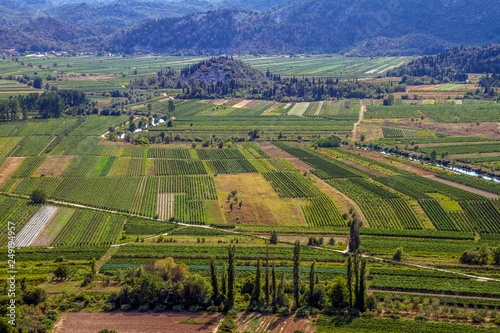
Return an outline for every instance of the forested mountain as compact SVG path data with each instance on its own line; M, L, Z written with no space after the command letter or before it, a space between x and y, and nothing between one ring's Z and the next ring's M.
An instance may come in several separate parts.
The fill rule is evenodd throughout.
M147 1L128 0L124 1L117 1L95 4L81 3L64 5L45 13L64 21L71 22L87 28L97 28L106 29L105 31L113 31L118 28L126 28L148 19L158 19L168 17L179 17L200 12L204 12L216 8L211 3L203 0L169 1Z
M287 53L344 52L354 55L410 55L433 54L459 45L483 45L500 41L499 23L500 7L492 0L400 0L396 2L381 0L255 0L251 1L233 0L188 0L184 1L166 0L140 1L136 0L99 2L78 0L5 0L0 9L0 39L0 45L4 48L39 50L54 47L96 51L105 49L114 52L167 52L175 54L206 54Z
M130 52L141 50L151 51L197 53L240 53L337 52L348 49L361 41L371 41L376 49L382 42L377 37L393 38L429 36L427 41L434 41L427 48L432 51L445 49L452 44L481 44L499 40L498 20L500 8L493 2L486 0L480 0L472 2L463 0L450 1L432 0L401 0L394 6L382 0L309 0L302 2L295 2L261 13L237 10L221 10L179 18L168 18L144 24L116 37L111 44L112 50ZM406 48L398 51L406 54Z
M252 9L261 11L272 8L277 5L288 3L294 0L223 0L219 3L216 4L221 8L236 9Z
M491 73L500 74L500 44L494 44L490 46L482 48L478 47L467 48L459 47L452 49L435 56L426 56L415 59L404 65L387 72L387 76L401 76L420 77L425 82L425 77L434 79L439 83L445 83L451 81L458 81L462 82L467 80L467 73Z

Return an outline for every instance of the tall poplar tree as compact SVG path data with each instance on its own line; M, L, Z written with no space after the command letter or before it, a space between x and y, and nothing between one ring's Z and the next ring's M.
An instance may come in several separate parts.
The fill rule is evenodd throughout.
M300 289L300 253L301 249L300 242L299 240L296 240L294 250L294 254L293 259L294 263L293 270L293 292L294 296L295 308L299 308L300 293L299 295Z
M235 258L236 248L234 244L233 244L229 246L228 253L229 258L228 259L228 281L227 296L227 300L225 310L227 311L231 310L234 306L234 298L235 268L236 270L235 263Z

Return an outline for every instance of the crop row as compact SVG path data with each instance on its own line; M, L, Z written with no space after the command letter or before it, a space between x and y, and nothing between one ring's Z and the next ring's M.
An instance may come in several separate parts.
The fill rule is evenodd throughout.
M16 249L16 261L20 262L29 261L53 261L62 257L66 260L70 260L87 261L87 262L94 258L97 259L101 257L108 248L108 246L74 246L70 247L57 247L53 248L39 247L31 247ZM7 248L0 248L0 254L5 258L7 258Z
M360 175L353 172L349 170L347 166L342 166L343 163L332 159L326 160L322 158L308 158L302 160L312 166L317 170L322 172L317 174L321 179L343 178L360 177Z
M425 278L406 277L394 276L374 276L369 287L375 289L390 290L435 293L439 294L442 293L458 295L477 296L500 296L500 283L496 282L478 282L473 280L457 279Z
M210 176L168 176L166 177L160 177L159 192L162 193L174 193L178 194L182 193L186 193L190 200L217 200L217 192L213 178Z
M159 221L144 219L137 217L127 217L126 223L124 229L125 233L132 235L148 235L164 233L169 232L177 228L177 224L170 223L163 221Z
M252 154L255 158L260 158L258 157L265 158L269 158L269 157L262 149L257 143L253 142L247 142L249 141L241 143L243 144L241 145Z
M159 176L168 175L183 175L206 174L207 172L201 160L173 160L155 159L154 163L155 175Z
M403 228L416 229L423 228L416 218L413 212L405 201L394 194L378 186L363 179L354 178L349 180L329 180L326 182L336 188L357 202L367 219L370 226L378 228L394 228L399 229Z
M73 160L62 173L61 176L66 177L64 176L73 177L84 177L88 175L98 161L99 157L95 156L76 156Z
M16 145L17 147L11 151L11 156L15 156L19 157L22 156L37 156L43 153L45 148L55 137L51 135L40 135L38 136L26 136L21 139Z
M154 158L177 159L192 159L192 157L188 149L180 148L172 148L168 149L164 148L149 148L147 151L147 157L150 158Z
M5 137L14 136L21 137L31 135L29 136L46 135L58 135L67 128L72 126L77 120L76 118L60 118L54 119L31 120L27 121L5 122L0 125L0 137Z
M0 216L0 246L5 246L8 241L8 222L15 222L15 227L17 232L21 231L26 224L36 212L39 208L39 206L30 204L28 201L22 200L17 200L16 202L9 200L5 200L2 204L6 204L7 208L4 215Z
M345 222L342 218L337 208L333 202L329 197L325 196L319 196L321 197L303 199L298 202L304 214L305 219L307 224L311 226L344 226Z
M156 214L157 210L157 203L159 182L159 178L155 177L148 177L147 180L143 196L142 197L142 203L140 211L140 214L144 216L153 218Z
M114 215L98 212L85 210L77 210L59 233L52 243L51 246L74 246L97 245L109 245L115 242L121 229L124 219L124 218L118 215Z
M460 202L460 204L472 222L477 226L480 233L500 233L500 212L490 201L486 200L464 200Z
M245 159L245 157L244 157L239 149L196 149L197 154L200 159L203 160L213 160L234 159Z
M300 175L296 173L290 172L265 172L263 174L267 181L269 181L272 186L276 192L280 197L289 198L293 198L314 197L319 196L321 192L315 187L311 184L309 180Z
M207 170L211 173L231 174L251 172L256 172L258 171L250 161L246 159L238 160L235 159L231 160L212 160L202 161Z
M167 257L192 259L209 259L213 257L215 259L227 259L228 253L228 249L227 245L194 245L189 247L189 251L186 251L186 247L182 245L174 245L171 243L160 246L152 245L130 245L119 247L113 258L160 258ZM343 254L331 253L311 248L305 247L301 249L301 257L303 261L334 262L344 262ZM266 246L236 246L236 259L241 260L255 260L258 258L265 258L266 254ZM271 246L268 251L273 253L273 257L277 260L291 260L293 257L293 246Z
M44 155L39 157L29 157L25 159L12 175L12 178L22 178L29 177L38 169L45 159Z
M418 201L418 202L432 222L438 230L456 231L460 230L456 224L449 214L441 206L435 199L422 199Z

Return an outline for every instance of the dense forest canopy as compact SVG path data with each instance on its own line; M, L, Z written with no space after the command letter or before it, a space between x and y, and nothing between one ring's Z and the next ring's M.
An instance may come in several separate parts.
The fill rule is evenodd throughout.
M397 68L387 71L387 76L396 76L401 77L405 76L426 78L420 79L414 84L431 83L465 82L468 78L467 73L487 73L500 74L500 45L494 44L488 47L454 48L435 56L426 56L417 58L406 64ZM412 85L414 80L409 78L405 78L405 83Z
M144 2L131 0L124 2L88 3L71 3L48 9L44 12L16 11L17 9L0 7L0 44L6 48L37 51L43 50L64 49L122 52L166 52L174 54L235 54L308 53L319 52L328 53L345 52L354 55L393 55L434 54L457 45L481 45L498 41L499 37L497 26L498 8L494 2L483 0L476 1L402 0L395 4L380 0L316 0L294 1L290 0L234 2L225 1L218 3L196 0L177 2Z

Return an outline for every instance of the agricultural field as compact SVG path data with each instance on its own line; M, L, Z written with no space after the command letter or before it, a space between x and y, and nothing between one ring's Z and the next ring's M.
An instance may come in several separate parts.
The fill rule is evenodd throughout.
M6 253L8 221L15 221L21 277L26 277L30 286L39 286L51 295L61 295L65 287L73 293L91 293L96 300L95 309L103 310L107 297L137 272L147 271L170 258L191 274L209 280L211 258L220 273L228 259L228 245L236 245L236 305L242 310L248 307L251 285L259 264L272 260L279 278L285 279L285 293L292 298L294 240L298 240L301 248L300 279L308 282L311 264L315 263L318 283L329 291L338 277L347 277L346 262L352 219L361 219L360 241L368 264L367 296L375 293L381 308L378 326L396 331L399 326L382 318L391 306L380 294L391 293L419 293L430 299L439 298L439 310L454 304L482 304L492 308L500 302L498 265L494 264L494 249L500 245L500 205L498 183L445 172L437 167L405 161L398 157L357 149L350 135L366 101L354 100L316 101L290 104L250 100L214 101L175 101L177 115L170 126L164 122L136 135L152 139L146 143L109 140L104 133L115 128L119 133L126 132L128 116L88 116L0 123L0 252ZM372 143L387 145L380 149L419 145L418 153L446 151L450 154L495 153L497 143L490 138L466 135L446 137L422 128L391 124L394 119L428 117L426 108L401 112L405 106L386 107L369 105L364 117L373 120L383 117L380 127L385 138ZM485 264L467 264L459 260L465 251L489 250ZM335 147L316 146L317 139L335 135L350 143ZM375 59L360 71L384 70L390 63ZM29 199L35 190L42 190L46 196L45 204L35 204ZM365 330L364 318L357 318L342 329ZM331 323L320 318L314 329L319 332L332 332ZM58 280L54 274L60 265L68 267L68 277ZM95 266L98 278L90 285L82 284ZM254 327L253 319L238 317L235 321L245 327ZM402 249L402 265L391 261L397 249ZM169 105L159 98L153 113L166 109ZM278 231L278 244L268 244L271 231ZM91 308L82 302L80 308L68 313L83 313ZM1 268L0 279L7 276L7 268Z
M268 69L274 73L284 76L304 75L308 76L358 78L383 73L391 67L405 62L407 58L403 57L369 58L353 58L338 56L320 56L294 57L281 56L275 57L252 57L250 56L238 58L254 67L265 71Z

